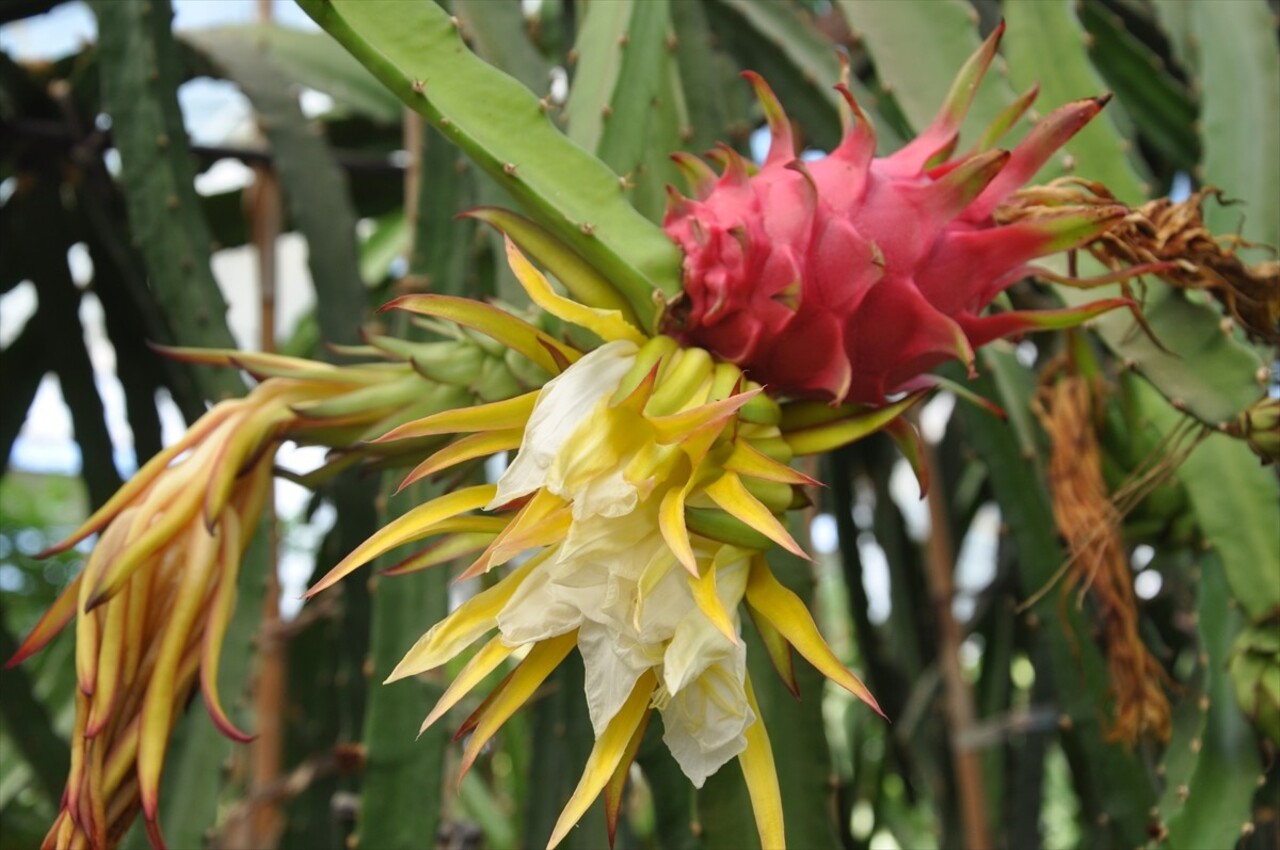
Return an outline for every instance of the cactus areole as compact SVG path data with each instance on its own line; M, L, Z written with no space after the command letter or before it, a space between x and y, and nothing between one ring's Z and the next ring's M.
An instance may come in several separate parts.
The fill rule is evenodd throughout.
M1028 261L1083 244L1122 218L1123 206L1078 209L1001 226L992 213L1105 105L1106 97L1069 103L1047 116L1011 151L989 148L1030 106L1035 89L1016 100L968 153L952 158L962 120L998 45L1002 24L964 66L938 116L919 137L889 157L875 158L875 132L845 84L836 87L848 104L851 117L840 145L822 160L806 162L797 157L789 120L763 78L748 71L773 136L768 156L756 174L737 152L723 146L712 155L724 165L721 176L690 154L674 155L695 190L693 199L671 190L664 230L683 249L684 294L667 308L663 328L686 343L702 346L735 363L774 393L868 403L928 382L925 372L955 357L972 367L974 349L995 339L1040 327L1061 327L1118 304L1100 302L1091 310L981 314L998 294L1028 273Z

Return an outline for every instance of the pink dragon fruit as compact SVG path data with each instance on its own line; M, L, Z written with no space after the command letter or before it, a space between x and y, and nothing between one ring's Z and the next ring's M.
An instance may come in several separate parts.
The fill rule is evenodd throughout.
M725 165L721 177L691 154L673 155L695 189L695 200L672 190L664 229L683 250L684 295L665 314L665 331L687 343L702 346L741 366L754 379L783 394L870 403L929 381L923 374L948 359L959 358L972 368L974 349L997 338L1036 328L1062 327L1128 302L1112 298L1075 311L1010 312L979 315L1001 291L1027 274L1029 260L1081 245L1109 228L1127 213L1123 206L1093 207L1000 226L992 212L1104 106L1106 98L1087 99L1063 106L1042 120L1013 151L986 149L1023 114L1037 94L1033 88L1000 116L975 150L953 159L958 129L998 45L1003 24L964 66L937 118L919 137L891 156L874 159L875 133L845 84L836 87L849 104L852 120L839 147L822 160L806 163L797 158L789 121L770 88L758 75L748 71L773 136L767 160L755 175L739 154L724 146L715 155Z

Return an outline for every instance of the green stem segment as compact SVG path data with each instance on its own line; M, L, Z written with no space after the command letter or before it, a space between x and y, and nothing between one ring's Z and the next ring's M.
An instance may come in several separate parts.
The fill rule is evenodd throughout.
M680 253L659 227L636 212L624 195L624 185L607 166L563 136L546 115L550 104L468 51L458 33L463 24L432 1L394 2L387 0L299 0L303 9L414 110L421 114L509 192L535 220L573 248L617 286L646 325L655 314L654 290L672 296L680 290Z

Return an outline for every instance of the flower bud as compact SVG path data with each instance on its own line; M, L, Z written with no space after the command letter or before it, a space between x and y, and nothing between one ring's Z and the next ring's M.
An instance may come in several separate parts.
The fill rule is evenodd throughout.
M1264 464L1270 464L1280 460L1280 398L1264 398L1242 412L1227 428L1227 432L1245 440L1253 451L1261 458Z
M1241 710L1250 719L1261 734L1280 747L1280 622L1274 621L1253 625L1240 634L1236 642L1229 668Z

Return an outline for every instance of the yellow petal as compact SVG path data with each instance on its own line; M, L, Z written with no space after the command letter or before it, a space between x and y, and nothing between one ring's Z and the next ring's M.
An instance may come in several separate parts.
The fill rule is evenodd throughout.
M822 637L807 607L794 593L780 584L769 569L762 556L757 556L752 563L745 594L746 601L762 619L766 620L805 658L824 675L864 701L878 713L883 714L874 697L862 682L842 664Z
M551 850L558 845L600 794L617 769L642 723L646 721L650 711L650 699L656 686L656 678L651 670L647 670L637 681L633 691L597 739L590 754L582 776L573 794L558 819L548 842L547 850Z
M804 408L793 411L785 409L782 427L784 437L796 455L806 455L823 453L859 440L881 429L898 417L931 391L927 390L913 393L898 401L878 408L845 411L841 417L830 421L823 421L827 415L812 408Z
M457 440L428 457L406 476L397 489L397 494L411 484L424 478L463 462L519 447L524 433L522 429L508 429L472 434Z
M494 541L487 569L505 564L512 558L530 549L560 543L565 539L573 523L571 506L566 504L558 508L537 524L527 529L523 528L517 533L501 536Z
M79 584L75 655L77 678L80 689L86 695L94 695L98 675L99 651L99 642L105 614L91 612L94 589L110 565L117 560L129 541L129 532L137 509L129 507L106 530L91 553L82 574L84 581Z
M82 829L88 836L92 847L107 847L107 831L105 797L103 790L103 771L106 749L102 742L94 741L88 748L86 785L88 790L88 806L81 805Z
M728 611L716 590L716 570L714 564L701 571L701 576L688 576L689 586L697 606L713 625L735 645L739 642L736 628Z
M131 721L124 727L123 732L117 735L111 751L107 756L104 768L104 791L110 797L125 779L135 761L140 723L140 716L135 714Z
M726 424L738 410L761 390L756 389L724 399L695 407L671 415L651 417L650 421L657 432L657 440L661 443L668 444L680 441L697 431L713 423Z
M209 473L218 446L213 440L196 448L195 453L168 475L162 477L148 495L129 526L130 538L117 557L112 558L92 585L87 605L91 609L111 598L121 589L136 570L159 550L175 540L198 512L203 492L196 482Z
M70 814L70 807L63 806L49 834L54 837L52 846L56 848L70 847L75 826Z
M151 343L151 347L168 358L182 362L225 367L239 366L249 371L259 367L280 370L319 370L338 371L337 367L326 363L272 353L242 351L234 349L218 349L187 347L172 347Z
M123 670L124 680L131 682L136 678L139 668L147 654L146 627L152 600L152 582L147 580L137 580L129 583L128 589L130 614L128 619Z
M459 782L467 772L484 746L504 723L521 707L576 645L577 630L569 632L537 643L493 697L476 720L462 758L459 774Z
M571 506L562 499L546 490L539 489L478 558L456 578L459 582L484 573L493 568L505 563L522 551L558 542L564 539L572 523Z
M466 517L447 521L437 524L436 529L443 533L445 527L461 520L473 519L478 521L497 520L496 530L468 531L453 531L424 549L409 556L393 566L380 571L380 575L397 576L432 568L484 549L491 544L505 523L504 518L494 517Z
M651 709L645 711L604 790L607 829L609 836L610 848L614 847L617 825L621 811L626 784L632 764L643 740L648 723L652 713Z
M555 274L576 301L592 306L620 310L628 320L635 322L634 310L614 284L570 247L528 219L506 210L495 207L481 207L462 214L486 222L512 238L518 245Z
M700 480L707 480L720 470L719 463L709 470L703 462L731 420L722 419L711 421L683 437L678 444L680 450L688 457Z
M128 603L130 595L126 593L109 605L105 606L97 612L101 626L93 698L85 732L85 737L96 737L110 719L121 683L128 619L131 614Z
M744 681L747 700L756 718L745 733L747 748L737 757L745 779L763 850L785 850L786 842L779 784L774 760L765 724L748 674Z
M557 295L543 274L535 268L510 238L504 235L508 263L533 303L547 312L567 322L588 329L606 341L627 340L640 345L649 338L635 326L627 321L619 310L589 307L576 301Z
M232 502L241 522L240 555L244 553L252 539L252 534L247 535L243 533L245 527L255 527L268 497L274 497L274 477L272 473L275 459L269 454L264 454L258 461L256 467L241 477L240 485L233 491Z
M577 350L556 340L527 322L498 308L471 299L437 294L416 294L402 296L383 306L381 310L402 309L414 313L442 318L475 329L520 353L552 375L556 375L563 371L563 365L574 362L582 356Z
M795 697L799 699L799 688L795 673L794 662L790 644L768 619L758 613L750 604L746 606L772 664L779 677Z
M270 444L277 432L277 427L292 420L294 416L288 408L277 402L251 412L226 437L213 463L205 493L203 512L206 525L211 527L224 508L245 466L250 464L252 458Z
M236 583L240 562L241 531L239 520L234 512L229 512L221 518L222 538L218 554L218 571L217 583L209 607L209 611L201 646L200 681L206 708L217 728L226 736L241 743L249 742L255 737L240 730L225 714L218 693L218 672L223 641L235 606L237 591Z
M199 658L198 647L193 647L193 651L187 652L183 657L178 669L173 688L175 692L186 692L192 683ZM148 814L144 797L144 828L153 847L167 847L157 818L158 813ZM110 815L114 821L119 819L127 807L132 804L135 798L118 794L112 802ZM171 730L177 716L184 706L175 702L172 707L168 725ZM145 728L140 728L139 737L139 750L141 750ZM138 784L140 796L141 779L128 782L128 787Z
M656 385L660 364L655 362L636 386L628 393L620 397L617 392L627 385L627 375L623 380L610 403L610 408L626 411L637 417L642 416Z
M226 401L214 406L186 431L178 441L156 454L136 473L100 508L70 535L58 544L36 555L40 559L65 551L88 536L101 530L120 512L137 498L168 468L170 463L181 454L200 442L238 409L238 402Z
M724 463L724 469L752 478L794 485L815 485L822 486L820 482L803 473L769 457L744 440L740 439L734 442L732 453Z
M173 719L174 709L179 693L179 670L189 636L204 600L208 574L217 554L221 529L210 535L201 522L195 522L184 540L186 558L181 573L181 584L158 641L157 656L143 702L137 765L140 793L147 820L154 821L158 813L159 784Z
M384 682L388 683L435 668L448 661L496 625L496 617L532 570L546 560L548 553L540 553L516 569L496 584L472 597L423 635L406 654Z
M377 443L410 438L447 434L517 430L523 431L534 408L539 391L533 391L516 397L495 402L447 410L402 424L372 442Z
M504 662L517 649L504 643L501 635L497 635L475 654L449 685L420 727L419 736L423 733L468 693Z
M769 509L748 491L736 474L728 472L705 488L704 492L724 511L768 537L792 553L808 560L808 556Z
M466 488L447 494L417 507L380 529L348 555L305 594L309 598L334 584L364 564L400 545L434 534L434 525L464 512L481 508L491 500L496 490L496 486L487 484Z
M659 510L659 527L665 541L672 552L689 573L696 576L699 572L685 519L685 503L689 488L687 483L684 487L672 487L663 497Z
M345 365L340 367L315 361L253 352L235 352L227 364L248 372L261 382L271 378L287 379L292 384L329 385L335 388L351 388L384 383L403 373L404 368L398 364L380 363L371 363L360 366Z
M11 669L41 650L57 635L76 614L83 575L83 571L61 592L54 602L40 618L12 657L6 660L4 669Z
M78 817L80 798L84 784L86 767L85 758L89 742L84 736L85 725L88 717L88 702L91 698L76 688L74 692L75 704L75 718L71 740L71 756L67 783L65 789L66 798L64 807Z

